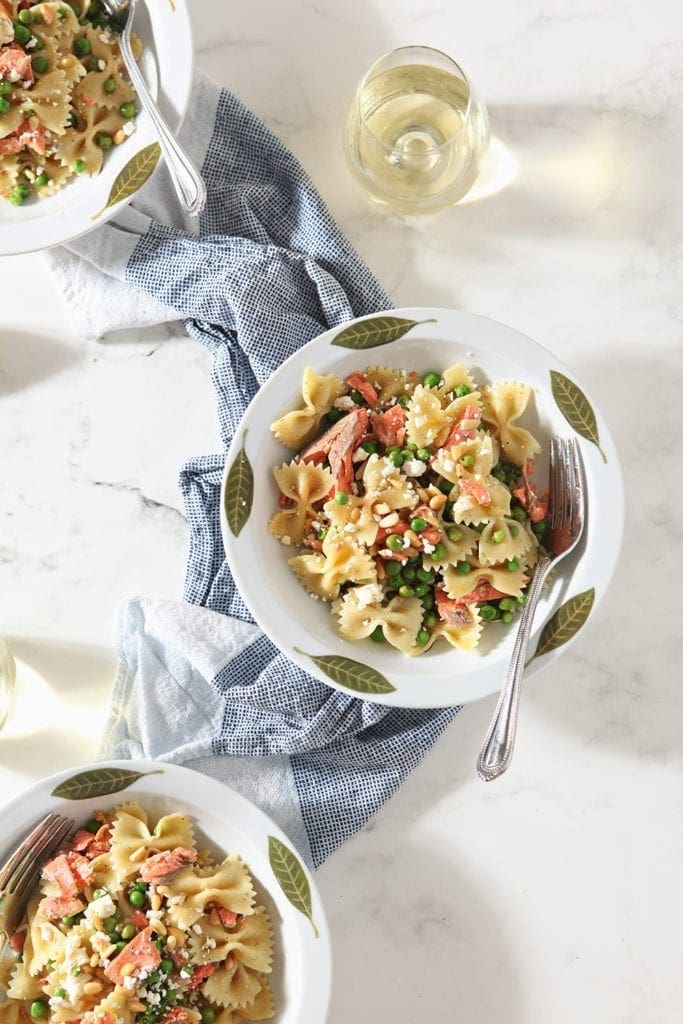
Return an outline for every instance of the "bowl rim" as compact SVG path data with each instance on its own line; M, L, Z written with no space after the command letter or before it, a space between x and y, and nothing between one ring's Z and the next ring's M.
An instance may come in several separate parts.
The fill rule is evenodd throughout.
M216 778L182 765L150 759L116 759L75 766L43 777L0 806L0 823L3 827L3 856L16 846L35 823L50 810L62 812L78 820L77 805L85 808L104 805L108 807L126 803L137 798L144 805L145 799L156 798L192 802L208 806L211 800L212 814L252 836L258 830L281 841L296 855L310 888L317 937L313 943L314 932L309 919L299 912L294 916L307 974L313 962L317 989L307 989L315 998L315 1005L302 1007L306 1014L314 1010L322 1024L328 1016L332 990L333 966L330 930L323 902L315 879L292 841L277 824L259 807L236 790ZM136 794L135 782L118 791L77 800L54 795L53 789L80 773L96 771L100 769L121 769L142 774L148 794ZM274 875L267 888L268 895L279 908L290 907L285 891ZM239 816L230 817L223 809L227 798L239 811ZM185 787L188 796L173 794L177 779L180 791ZM169 788L159 781L159 776L173 780ZM202 822L196 814L187 812L196 819L197 826L202 830ZM246 867L254 874L254 870L245 854ZM297 1016L301 1024L308 1024L309 1016L305 1018ZM258 879L263 886L264 880L261 873Z
M50 210L50 200L57 197L64 198L73 182L68 182L57 194L39 202L45 204L45 215L23 221L19 219L0 224L0 257L30 254L73 242L105 224L134 199L138 192L100 211L96 223L89 212L81 227L75 233L66 226L73 218L72 208L67 204L60 210ZM185 72L164 81L164 89L167 94L166 111L173 108L173 116L168 116L169 126L175 133L179 131L187 112L192 92L195 60L194 38L187 0L169 0L169 12L175 23L174 33L186 40L183 59L173 63ZM108 170L107 161L99 174L89 179L94 210L106 200L114 180L115 164ZM135 145L135 140L139 140L138 133L131 137L132 146L125 145L119 148L125 159L123 166L140 151L157 140L153 125L143 110L145 128L142 144ZM153 179L163 163L163 152L146 183ZM4 240L7 236L17 240L7 244ZM85 195L79 197L79 204L85 205ZM85 217L87 212L78 210Z
M252 529L246 528L235 538L228 525L225 510L225 491L229 471L241 448L246 430L249 436L245 446L253 451L252 464L269 434L254 426L253 420L265 402L272 398L270 422L285 405L280 384L282 376L298 364L316 366L309 354L350 326L379 317L398 317L417 322L407 338L417 341L426 327L438 332L432 321L459 320L461 349L477 348L477 343L467 339L466 329L486 331L520 347L521 355L495 340L489 341L488 348L503 358L562 373L579 386L592 406L599 428L600 450L609 455L605 468L609 476L609 507L610 525L609 550L600 552L602 568L596 576L591 614L595 612L605 594L616 567L623 536L625 511L623 479L617 451L602 414L582 382L545 347L517 330L491 318L445 307L393 307L359 317L322 332L291 355L265 382L251 401L240 421L227 454L221 487L220 520L224 549L238 589L256 622L277 648L302 669L322 682L349 695L366 696L374 702L391 706L421 708L455 707L499 692L505 673L504 669L484 686L461 686L453 697L425 698L417 693L406 695L399 682L391 693L356 693L331 678L310 658L324 656L345 642L344 656L353 659L355 653L362 663L373 664L358 642L342 641L334 629L334 621L330 612L332 631L329 650L319 650L321 643L309 636L302 651L303 627L290 615L287 624L293 635L285 639L285 630L276 628L273 618L262 605L258 588L260 577L244 564L243 552L251 539ZM525 673L530 676L563 654L577 638L578 631L569 640L529 662ZM597 448L589 441L576 435L582 450L589 489L596 479L589 467L597 455ZM382 349L373 348L354 352L358 361L397 363L381 355L392 348ZM530 648L533 652L543 626L560 605L554 603L545 615L537 613ZM577 555L570 575L566 564L559 580L572 581L586 563ZM582 549L601 518L593 513L593 520L588 520ZM414 666L429 658L429 653L419 658L407 658L396 650L395 655ZM440 675L442 685L452 684L455 671ZM321 369L323 373L336 372L329 359ZM482 663L474 675L484 677L488 667ZM350 352L349 348L339 348L339 361ZM302 587L293 573L291 586ZM456 342L457 336L451 327L449 340ZM552 397L551 387L547 385L544 397ZM573 434L571 426L566 423L567 434ZM433 683L434 672L428 674Z

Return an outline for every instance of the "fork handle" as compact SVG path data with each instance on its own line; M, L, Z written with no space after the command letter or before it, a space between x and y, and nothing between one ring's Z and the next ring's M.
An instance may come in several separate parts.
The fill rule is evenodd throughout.
M526 656L535 613L543 586L552 563L550 557L544 556L536 565L528 591L528 595L521 617L509 667L491 723L485 737L477 762L477 774L482 781L492 781L502 775L509 766L513 753L517 727L520 688L526 661Z
M175 139L150 92L136 61L130 43L130 32L124 31L120 38L120 49L131 81L154 125L174 187L182 204L190 215L199 216L205 206L207 195L204 181L190 159Z

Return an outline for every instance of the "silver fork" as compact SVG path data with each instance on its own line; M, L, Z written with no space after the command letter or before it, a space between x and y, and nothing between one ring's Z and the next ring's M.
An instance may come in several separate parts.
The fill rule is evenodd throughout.
M73 819L51 813L40 822L19 846L0 869L0 931L7 941L19 924L43 864L58 847L74 827ZM4 951L5 941L0 946L0 957Z
M172 133L151 94L135 59L130 42L131 30L137 0L102 0L105 11L119 33L120 51L130 78L139 98L152 120L177 194L181 202L190 215L198 217L205 205L207 196L206 187L201 176L190 159Z
M583 466L579 445L575 439L552 438L550 454L550 516L552 557L547 555L540 558L535 568L527 593L527 600L522 613L508 671L491 723L485 737L477 762L477 775L484 781L492 781L502 775L509 766L514 748L517 726L520 689L535 612L542 589L551 567L555 567L559 561L575 549L583 532L585 517L585 486Z

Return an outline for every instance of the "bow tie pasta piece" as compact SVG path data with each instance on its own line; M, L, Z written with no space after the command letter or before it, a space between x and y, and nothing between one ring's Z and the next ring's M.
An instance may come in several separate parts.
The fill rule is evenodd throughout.
M118 880L122 882L139 871L139 863L130 861L130 856L142 847L146 850L148 855L171 850L180 847L194 849L194 829L186 815L175 813L161 817L151 832L148 826L147 814L140 805L134 802L119 809L113 818L111 850L109 854L112 866Z
M29 89L21 90L20 97L20 104L24 118L28 115L29 110L36 116L45 128L58 136L64 135L71 112L71 106L69 94L69 84L65 72L60 70L54 70L41 76L39 80Z
M459 479L455 490L450 493L451 500L455 497L452 512L453 520L459 524L477 525L495 518L508 516L510 512L511 494L507 487L490 475L464 473Z
M350 640L367 638L377 627L381 625L386 640L393 646L409 655L419 653L415 639L422 622L423 608L418 598L394 598L383 608L380 603L381 594L376 594L367 587L354 587L349 590L335 608L339 621L339 634Z
M337 537L345 535L360 545L370 546L375 542L379 527L367 498L359 498L350 494L346 505L341 505L332 499L323 506L324 518L330 525L330 535Z
M483 419L493 427L497 435L506 458L520 466L540 450L540 445L530 432L514 424L523 415L527 408L531 394L531 388L523 383L505 381L495 384L483 393Z
M64 957L66 950L66 937L53 922L39 920L36 915L39 899L37 898L29 904L27 915L30 923L23 951L24 960L31 975L38 975L45 967L49 960L57 960Z
M378 403L381 407L390 405L392 400L403 394L412 394L418 381L417 375L400 369L396 369L386 366L369 366L366 371L368 380L378 393Z
M84 34L73 10L69 5L58 2L46 2L33 7L40 16L40 22L37 26L41 37L52 39L60 49L65 49L71 46L76 36Z
M438 638L442 637L453 647L466 651L474 650L479 644L483 628L483 624L476 604L464 604L459 607L458 614L453 616L454 621L450 622L442 621L438 622L425 649L429 649Z
M376 580L376 569L374 561L368 553L362 550L353 541L334 537L329 533L323 544L323 554L306 554L297 556L289 560L289 564L310 593L324 600L331 601L338 597L341 585L347 582L370 583Z
M18 962L11 972L8 985L6 991L7 996L11 999L18 1000L31 1000L40 998L42 993L42 988L40 980L35 976L30 975L26 962Z
M272 924L263 906L255 907L255 912L239 921L235 927L229 930L222 925L215 925L207 918L202 917L195 926L189 941L189 946L193 960L198 963L215 963L224 960L232 952L247 968L269 974L272 968L273 938Z
M424 555L424 564L426 569L441 568L451 565L455 566L459 562L466 560L478 545L480 538L478 532L462 524L454 526L440 521L439 525L442 531L441 544L445 551L444 555L437 555L433 552ZM452 536L447 535L450 529Z
M456 389L460 386L467 386L470 390L470 399L472 393L476 391L476 385L472 377L462 363L457 363L443 371L438 393L443 402L450 402Z
M467 598L473 601L486 600L493 600L501 596L519 597L528 579L524 566L520 565L516 570L511 571L506 568L482 567L472 566L470 572L463 575L453 567L448 567L443 574L445 592L450 599L465 603ZM490 588L498 592L494 596Z
M432 388L427 388L420 384L415 389L409 404L406 424L408 441L415 444L420 448L430 447L444 438L448 431L449 421L442 407L437 393Z
M443 447L437 453L432 463L432 469L451 483L457 483L462 477L475 475L488 476L498 459L498 444L490 435L478 432L478 436L472 439L464 441L449 448Z
M406 479L389 459L373 453L365 464L362 480L369 503L383 502L393 510L399 510L405 508L414 508L418 501L418 496Z
M316 513L314 504L323 500L330 492L334 484L332 474L323 467L305 463L292 462L273 469L273 474L282 494L294 503L294 507L282 509L274 515L269 524L269 531L278 538L288 537L291 543L297 544L301 543L309 531L311 522L315 519Z
M91 1011L93 1024L112 1020L119 1024L134 1024L137 1014L129 1007L132 1001L130 991L122 987L117 986L95 1005Z
M534 535L523 525L514 520L503 518L497 518L486 525L479 538L478 558L481 564L485 566L499 564L508 560L519 559L538 543Z
M230 955L201 986L202 993L211 1003L233 1010L239 1010L247 1020L268 1019L265 1017L249 1016L249 1012L260 1012L256 1004L266 987L267 993L266 1003L272 1008L272 1000L267 982L264 976L244 966L236 957Z
M303 408L286 413L275 421L270 428L279 442L293 450L297 451L313 438L323 416L331 409L334 402L345 390L342 381L333 374L321 376L308 366L303 374L302 389Z
M180 929L186 929L195 923L202 914L209 903L217 903L226 909L242 915L252 914L255 895L251 879L243 862L237 854L231 854L216 869L211 875L204 872L200 876L191 868L182 869L168 884L170 896L167 914ZM172 897L181 897L182 902L174 902Z
M24 1004L11 998L0 1004L0 1024L25 1024L24 1016L25 1012Z

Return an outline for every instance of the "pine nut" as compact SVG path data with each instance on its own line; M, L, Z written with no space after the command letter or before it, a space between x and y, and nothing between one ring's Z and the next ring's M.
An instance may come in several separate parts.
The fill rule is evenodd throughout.
M419 538L416 533L412 530L407 530L404 535L410 542L411 546L418 547L420 546L420 542Z
M361 512L359 508L355 508L350 511L349 518L352 523L357 523L360 518Z
M101 917L94 915L93 918L93 924L94 928L98 931L103 931L103 922Z
M171 950L171 951L175 949L177 944L177 940L174 934L168 934L166 944L167 949Z
M121 145L126 139L126 134L122 129L118 129L113 136L113 140L116 145Z
M84 984L83 989L84 993L91 995L97 994L102 991L103 987L101 983L96 981L92 981Z
M375 503L373 511L380 515L384 515L388 514L392 511L389 505L384 502L380 502L376 504Z
M121 968L119 973L123 976L129 976L133 974L135 970L135 965L131 962L126 962Z
M379 524L380 527L387 528L391 527L397 524L399 520L398 512L394 511L380 519Z
M90 959L89 963L92 968L96 967L99 961L99 955L97 954L93 954L90 958Z
M440 494L434 495L429 501L429 507L434 510L438 510L442 508L445 504L447 500L447 496L441 492Z
M150 898L150 905L152 910L157 911L161 909L162 901L162 897L157 893L153 893Z
M140 1013L144 1012L147 1008L143 1003L137 1000L134 1000L128 1003L128 1008L130 1012L135 1013Z
M182 947L185 945L186 937L184 932L173 926L169 926L169 933L176 941L177 946Z
M418 495L421 501L424 502L428 501L428 497L429 497L428 493L424 488L418 487L417 490Z
M151 920L149 926L154 932L160 935L167 936L167 931L166 927L161 921L157 920Z
M145 859L147 855L147 850L144 845L139 847L129 855L129 860L134 863L137 863Z
M108 959L115 953L117 948L115 944L111 944L103 953L102 955L104 959Z
M171 891L168 885L160 884L155 887L157 892L163 895L168 895ZM320 529L319 525L316 529Z

